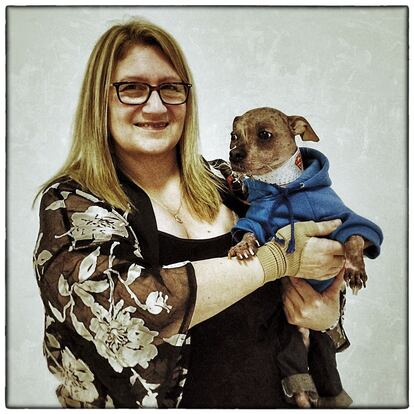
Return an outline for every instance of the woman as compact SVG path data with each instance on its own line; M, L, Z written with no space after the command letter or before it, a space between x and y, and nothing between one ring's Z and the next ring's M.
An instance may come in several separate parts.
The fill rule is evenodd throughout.
M192 327L198 328L194 335L199 342L203 334L203 321L214 321L214 316L225 318L229 327L232 323L232 309L240 307L247 313L252 291L262 292L251 300L271 296L271 307L263 306L264 316L275 315L280 319L281 305L279 287L273 281L285 275L322 279L338 273L343 265L343 250L339 243L314 237L327 235L339 225L337 221L321 223L298 223L295 254L287 255L283 246L271 242L261 247L256 257L245 264L225 257L231 242L230 230L243 207L209 170L197 151L197 125L195 95L190 72L180 49L171 36L152 24L137 19L125 24L113 26L98 40L88 63L75 120L73 144L65 165L42 189L39 235L34 255L35 268L45 310L45 332L44 351L50 371L61 380L57 395L62 405L70 407L173 407L180 403L188 369L198 371L197 344L190 346ZM285 307L290 322L316 329L325 329L338 322L339 290L342 282L340 277L323 296L307 291L300 280L292 280L286 292ZM193 375L189 391L184 393L183 406L194 406L191 394L201 397L200 406L221 403L202 395ZM279 382L268 402L264 399L266 405L283 406ZM247 336L249 326L256 330L256 322L253 315L240 332ZM234 406L245 405L245 400L234 389ZM265 331L277 336L277 324L268 326ZM288 241L290 232L281 230L280 236ZM308 317L301 317L300 308L306 308ZM221 357L216 353L216 365L221 366ZM240 323L240 314L234 321Z

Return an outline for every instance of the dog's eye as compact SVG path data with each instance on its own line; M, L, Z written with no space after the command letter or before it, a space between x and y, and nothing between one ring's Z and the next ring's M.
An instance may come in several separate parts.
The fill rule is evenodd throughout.
M272 138L272 133L269 132L265 130L261 130L263 131L259 131L258 135L261 140L268 140Z
M235 133L231 133L231 141L233 142L237 140L238 138L238 137Z

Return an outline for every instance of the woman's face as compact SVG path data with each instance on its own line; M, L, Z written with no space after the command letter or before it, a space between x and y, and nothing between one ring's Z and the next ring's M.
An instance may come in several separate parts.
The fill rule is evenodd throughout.
M157 92L153 90L146 104L136 105L127 105L120 102L117 96L115 87L111 87L109 102L109 128L112 136L116 154L120 160L137 156L160 155L173 151L182 134L186 112L186 104L176 105L167 105L162 102ZM125 57L116 65L112 82L133 81L148 83L154 86L167 82L178 82L182 81L162 51L155 46L137 45L131 48Z

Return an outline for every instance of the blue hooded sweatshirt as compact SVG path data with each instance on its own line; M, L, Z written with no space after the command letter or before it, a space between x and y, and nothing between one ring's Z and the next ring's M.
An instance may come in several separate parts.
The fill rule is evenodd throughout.
M234 239L239 241L245 232L253 232L261 244L271 240L279 229L291 223L293 233L294 222L311 220L319 221L341 218L342 224L329 237L343 243L352 235L360 235L365 239L372 242L372 245L365 249L364 254L370 258L376 258L379 254L383 236L381 229L375 224L369 220L356 214L346 206L330 186L332 182L328 173L329 161L321 152L310 148L300 148L304 166L304 170L300 177L285 187L281 187L275 184L268 184L255 179L249 178L244 179L244 183L247 188L249 207L245 217L239 219L232 231ZM332 283L333 278L324 281L306 279L316 290L323 291ZM293 236L287 252L294 252L294 240Z

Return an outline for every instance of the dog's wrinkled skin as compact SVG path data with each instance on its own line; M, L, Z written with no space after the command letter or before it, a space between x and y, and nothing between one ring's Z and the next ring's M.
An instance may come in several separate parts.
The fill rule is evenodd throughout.
M230 152L229 154L231 165L233 170L248 175L258 175L263 174L275 169L281 165L293 155L297 148L295 141L295 136L300 135L304 141L319 141L319 139L304 117L298 116L287 116L278 110L271 108L259 108L247 111L244 115L236 117L233 122L233 130L231 134Z
M297 149L295 136L300 135L303 141L319 141L319 139L306 119L300 116L288 116L276 109L270 108L256 108L234 119L231 137L229 157L232 170L243 175L262 175L278 168L294 155ZM366 286L367 276L365 270L363 255L365 240L360 235L353 235L345 243L345 270L344 279L355 295L361 288ZM241 260L254 256L257 251L259 244L253 233L247 231L239 243L229 250L229 257L237 257ZM310 408L313 402L305 391L295 395L296 404L303 408ZM306 340L306 329L302 333L305 345L309 345Z

